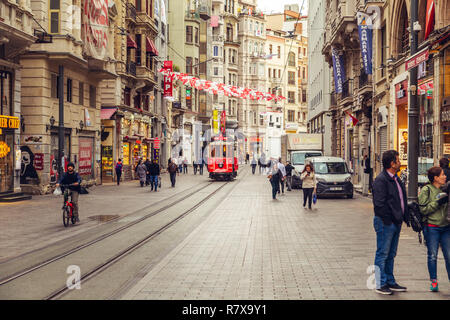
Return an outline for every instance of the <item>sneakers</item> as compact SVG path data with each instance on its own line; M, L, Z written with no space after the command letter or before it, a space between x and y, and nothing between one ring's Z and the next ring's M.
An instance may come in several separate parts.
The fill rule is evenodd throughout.
M400 292L406 292L407 290L407 288L399 285L397 283L393 285L388 285L388 286L391 291Z
M374 289L376 290L374 291L380 294L387 295L392 295L393 293L393 291L388 287L390 286L386 285L378 289Z
M435 280L434 279L431 283L430 287L430 291L433 292L438 292L439 290L438 286L438 282Z

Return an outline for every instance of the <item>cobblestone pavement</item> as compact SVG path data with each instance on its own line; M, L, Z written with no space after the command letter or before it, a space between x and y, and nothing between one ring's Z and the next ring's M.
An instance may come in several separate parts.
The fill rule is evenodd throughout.
M195 176L191 173L187 175L181 174L177 179L176 187L171 189L168 174L162 174L162 188L156 192L150 192L150 187L140 188L138 180L124 182L119 186L113 183L91 187L89 195L80 195L79 202L80 217L81 223L67 228L63 226L61 209L63 200L62 196L47 195L39 196L33 196L32 200L13 203L0 203L0 262L19 255L84 232L89 229L94 228L107 220L116 216L122 216L133 212L176 193L196 185L207 178L207 174ZM96 216L102 216L100 220L94 219Z
M149 271L147 275L124 295L123 299L322 299L377 299L394 300L417 299L450 299L450 287L446 274L441 251L438 271L441 293L427 292L429 287L425 247L419 244L416 234L404 226L401 234L398 254L396 259L395 272L398 283L408 287L408 292L384 297L367 288L367 268L373 264L375 249L375 234L373 228L373 210L371 200L355 194L355 199L320 199L312 211L301 208L301 194L299 190L288 192L277 201L272 201L270 186L266 178L257 174L237 181L233 191L190 235Z

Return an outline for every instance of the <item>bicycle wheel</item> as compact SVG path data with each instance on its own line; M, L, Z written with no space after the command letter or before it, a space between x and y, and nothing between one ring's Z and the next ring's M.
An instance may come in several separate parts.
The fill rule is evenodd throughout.
M70 216L70 211L68 210L70 210L66 205L63 209L63 223L66 228L69 224Z

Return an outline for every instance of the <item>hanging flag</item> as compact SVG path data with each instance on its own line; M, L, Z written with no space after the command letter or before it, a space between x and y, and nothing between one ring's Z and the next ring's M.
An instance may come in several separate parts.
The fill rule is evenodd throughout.
M350 115L350 117L352 121L353 126L357 126L355 125L360 121L349 113L350 112L344 111L349 117Z
M173 93L173 82L172 84L173 78L168 75L165 75L164 78L164 97L172 97ZM164 61L164 65L163 68L171 72L173 67L173 61Z
M372 20L370 16L362 12L358 12L357 14L358 28L360 43L361 54L363 62L365 72L367 75L372 74L372 47L373 29Z
M213 15L215 16L211 16L211 20L210 25L212 27L218 27L219 25L219 16Z
M424 39L426 40L429 35L434 28L435 14L435 9L434 0L427 0L426 22L425 25L425 32Z
M345 69L343 55L341 54L339 55L337 49L333 47L332 50L333 70L334 74L335 90L336 93L342 93L343 84L345 80Z

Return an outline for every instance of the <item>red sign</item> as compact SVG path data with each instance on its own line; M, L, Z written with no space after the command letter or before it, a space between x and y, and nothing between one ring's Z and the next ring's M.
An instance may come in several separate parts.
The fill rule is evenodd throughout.
M84 40L84 45L83 47L84 53L97 59L101 60L106 59L107 55L108 36L109 32L108 30L109 24L108 9L109 7L108 0L84 0L84 9L82 12L82 40Z
M400 105L404 104L408 102L408 97L407 93L408 81L406 80L403 81L395 85L395 92L396 96L395 97L396 101L396 105Z
M92 139L86 138L80 138L79 141L79 174L82 175L92 175L92 164L93 146Z
M34 166L36 170L43 170L44 168L44 154L42 153L35 153L34 158Z
M160 147L160 142L159 138L155 138L154 141L154 146L153 144L154 149L159 149Z
M173 90L172 77L168 76L164 76L164 97L169 96L167 97L171 97L173 95L172 88ZM173 69L173 62L171 61L164 61L164 64L163 69L168 69L166 70L172 71Z
M428 60L429 54L429 50L427 49L429 48L425 49L416 54L408 60L406 62L406 71L412 68L416 67L421 63Z
M221 121L221 132L224 133L225 133L226 127L226 112L224 111L222 111L221 116L220 123Z

